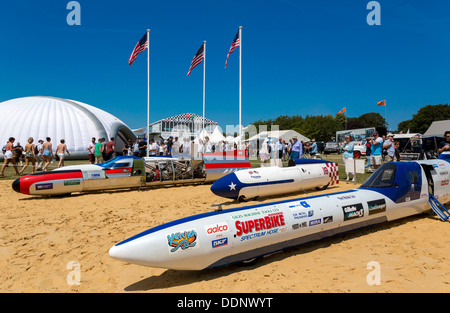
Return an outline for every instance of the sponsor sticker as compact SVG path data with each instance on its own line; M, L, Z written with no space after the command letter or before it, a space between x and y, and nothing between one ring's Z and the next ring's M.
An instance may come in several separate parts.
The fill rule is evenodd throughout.
M369 211L369 215L371 215L381 213L386 211L386 204L385 199L378 199L380 200L369 201L367 202Z
M80 180L65 180L64 182L64 186L79 185L80 185Z
M292 229L295 230L307 227L307 222L305 221L306 222L297 223L292 225Z
M283 212L279 212L277 213L273 213L261 216L261 217L249 220L242 221L238 220L234 223L237 231L236 236L241 237L240 240L242 241L273 234L278 233L278 230L283 226L285 226L285 221Z
M228 238L224 237L226 238L217 239L212 241L212 248L215 248L224 246L228 245Z
M355 199L356 197L355 195L351 194L347 195L337 196L337 199L340 200L348 200Z
M342 206L344 217L344 221L362 217L364 216L364 209L362 204L361 203L357 203L357 204L348 205L346 206Z
M257 179L261 178L261 174L260 176L258 171L248 171L248 174L249 172L251 178L253 178Z
M321 219L313 219L315 220L310 220L309 222L309 226L313 226L321 224Z
M44 183L40 184L36 184L36 190L46 190L53 189L53 183Z
M188 231L178 232L167 236L169 248L170 246L170 252L174 252L178 250L180 251L188 249L196 246L196 242L197 236L196 232L193 230Z
M333 221L333 216L327 216L323 218L323 222L324 224L327 223L332 223Z
M294 212L293 215L294 219L300 219L304 218L311 217L314 215L314 210L308 210L310 211L306 211Z
M221 222L219 223L213 224L205 226L205 230L208 236L209 235L216 235L216 237L221 237L223 233L228 231L228 226L226 222Z

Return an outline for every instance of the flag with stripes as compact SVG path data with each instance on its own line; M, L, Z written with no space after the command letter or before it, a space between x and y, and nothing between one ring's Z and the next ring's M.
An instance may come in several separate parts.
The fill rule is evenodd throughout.
M381 100L383 101L377 102L378 107L379 106L385 106L386 104L385 100Z
M226 70L227 66L227 65L230 54L237 48L235 47L239 47L240 46L239 29L235 37L234 38L228 53L227 56L225 67Z
M129 65L130 65L134 62L138 55L140 53L144 51L148 48L147 32L139 41L136 45L128 61Z
M188 72L187 75L188 77L193 69L202 62L202 61L204 57L204 44L201 44L203 45L199 48L192 61Z

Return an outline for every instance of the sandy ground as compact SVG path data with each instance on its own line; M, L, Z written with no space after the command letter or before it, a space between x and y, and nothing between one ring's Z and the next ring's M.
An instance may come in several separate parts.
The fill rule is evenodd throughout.
M93 194L77 194L64 198L47 198L33 197L15 193L11 188L12 181L0 181L0 221L1 225L0 248L0 292L145 292L202 293L209 292L233 293L250 292L254 293L341 292L450 292L450 223L441 221L436 215L426 214L363 229L308 244L267 257L258 263L247 267L237 266L201 271L178 271L138 266L111 259L108 254L109 248L120 241L156 225L187 216L212 210L211 205L225 202L224 209L243 205L214 196L209 190L210 185L189 186L132 191L121 191ZM370 261L378 262L381 276L380 285L368 285L367 278L375 268L367 266ZM80 285L68 284L67 277L72 278L74 260L80 267ZM340 186L320 192L310 191L310 195L352 189L355 185L341 182ZM306 195L300 194L282 198L298 198ZM258 202L270 202L275 198Z

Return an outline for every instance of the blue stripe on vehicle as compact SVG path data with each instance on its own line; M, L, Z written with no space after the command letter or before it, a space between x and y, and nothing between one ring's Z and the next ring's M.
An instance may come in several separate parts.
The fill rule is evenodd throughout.
M231 213L260 207L277 205L300 200L304 201L320 197L330 196L347 193L352 193L358 191L358 189L353 189L355 190L343 191L329 194L325 195L318 195L300 198L294 199L283 200L264 204L260 204L242 207L227 209L220 211L215 211L203 213L187 217L169 222L152 228L140 233L125 240L115 245L118 246L126 243L155 232L174 226L200 219L212 216Z

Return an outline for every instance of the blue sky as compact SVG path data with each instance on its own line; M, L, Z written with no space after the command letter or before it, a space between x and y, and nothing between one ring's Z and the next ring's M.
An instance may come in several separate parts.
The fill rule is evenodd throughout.
M244 125L260 119L275 118L280 115L334 115L345 106L349 117L355 117L368 112L378 112L384 116L384 108L377 107L376 102L386 98L387 120L392 130L396 130L399 122L412 118L420 107L430 104L449 103L450 91L450 5L449 1L381 0L381 25L369 26L366 21L368 0L312 1L280 0L229 0L165 1L81 0L81 26L71 26L66 23L68 1L58 0L24 1L2 1L0 5L1 48L0 53L0 101L26 96L43 95L77 100L96 106L118 117L132 128L144 127L147 114L147 66L146 53L140 55L130 67L127 61L137 41L150 29L150 122L186 112L202 114L203 64L186 77L192 57L206 39L206 116L223 126L238 124L238 88L239 50L230 55L227 71L224 66L228 50L239 26L243 26L242 45L242 118Z

